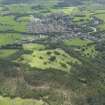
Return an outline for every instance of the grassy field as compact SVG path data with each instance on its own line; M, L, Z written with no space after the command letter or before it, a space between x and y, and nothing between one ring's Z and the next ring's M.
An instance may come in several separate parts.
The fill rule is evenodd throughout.
M53 68L58 70L62 70L68 72L69 72L72 65L73 64L77 63L80 64L79 60L76 59L70 56L64 51L60 49L57 49L53 50L42 50L44 51L32 50L35 51L31 54L25 54L21 56L22 57L17 60L22 63L28 64L32 67L39 68L44 70L46 69Z
M30 20L30 16L22 16L18 18L18 21L21 22L28 22Z
M0 16L0 27L3 27L1 28L0 29L0 31L5 31L3 32L8 31L6 32L11 31L15 31L22 32L26 32L26 30L27 22L22 22L24 21L20 22L15 21L13 16Z
M35 0L35 4L32 4L28 3L30 4L26 3L16 4L6 5L2 7L1 6L0 13L0 14L4 15L2 14L9 14L7 13L18 15L25 15L37 13L40 14L40 11L41 12L44 12L44 13L45 14L42 13L41 14L44 14L43 15L46 14L45 11L47 11L48 14L49 9L54 11L55 10L51 9L58 1L59 0L47 0L45 1L41 0L39 1ZM71 9L68 10L71 11ZM56 11L58 11L57 9ZM33 8L34 7L36 8Z
M103 21L103 23L97 26L98 29L102 31L104 31L105 29L105 10L102 14L100 11L100 13L95 15L96 17Z
M87 39L88 40L86 40L78 38L73 38L75 39L65 40L64 43L66 46L87 46L85 45L89 44L93 42Z
M81 10L79 7L78 10L73 17L73 21L77 24L79 25L82 24L86 24L90 22L91 20L92 14L93 12L86 9L85 8Z
M79 25L82 24L86 24L90 22L91 20L91 15L89 14L84 14L86 15L80 16L82 15L73 17L73 21L77 24Z
M78 12L78 8L76 7L62 7L64 8L60 8L50 9L51 13L63 13L67 15L69 15L73 13Z
M0 50L0 58L4 58L2 59L9 57L14 54L15 54L17 50Z
M100 14L96 14L95 16L100 19L104 21L105 23L105 13L101 14L100 12ZM104 10L104 12L105 12L105 11Z
M81 14L85 14L83 15L85 16L81 17L76 16L78 17L74 17L74 21L78 22L76 23L81 23L83 20L85 23L91 21L91 17L96 17L104 22L100 24L96 27L101 31L104 31L105 29L105 7L101 6L102 7L98 6L100 7L94 6L89 6L85 8L81 13Z
M24 99L18 98L13 99L6 97L5 98L1 96L0 97L0 105L49 105L47 104L41 100L28 99Z
M93 45L91 46L83 47L81 50L83 56L88 57L94 58L97 54L98 53L95 49L95 46Z
M31 7L31 6L26 4L22 5L24 4L20 5L14 4L10 6L6 6L8 7L8 10L10 13L14 13L17 14L15 13L20 14L33 13L34 12Z
M93 58L94 57L97 55L97 51L95 49L95 45L91 43L93 43L93 41L86 39L86 40L78 38L74 38L76 39L66 40L64 41L64 45L67 47L72 47L72 48L76 50L74 51L79 51L80 52L82 56L87 57ZM92 45L89 45L90 44Z
M20 40L22 36L19 34L13 34L5 33L7 34L2 33L4 34L0 34L0 45L12 44L13 43L16 41Z
M26 50L32 50L30 51L37 50L44 50L45 48L45 46L40 44L37 44L32 43L28 44L23 44L23 49Z

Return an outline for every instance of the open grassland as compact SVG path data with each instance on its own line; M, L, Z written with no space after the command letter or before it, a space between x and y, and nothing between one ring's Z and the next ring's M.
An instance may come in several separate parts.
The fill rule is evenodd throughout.
M88 44L92 43L92 41L87 39L87 40L82 39L78 38L73 38L75 39L65 40L64 43L66 46L86 46Z
M102 13L96 14L95 16L99 19L103 21L103 23L102 23L96 27L100 29L98 30L105 31L105 11Z
M57 49L53 50L42 50L44 51L33 50L33 53L31 54L25 54L21 56L22 57L17 60L22 63L28 64L32 67L39 68L43 70L51 68L59 70L63 70L64 71L69 72L72 65L73 64L77 63L80 64L79 60L76 59L72 57L62 50L60 49Z
M42 16L46 16L50 14L57 13L62 13L66 15L69 15L77 13L79 10L77 7L61 7L63 8L55 7L48 7L50 6L43 7L43 6L39 8L35 8L34 11L35 13L40 16L41 15ZM39 14L37 14L37 13L38 13Z
M90 22L91 20L91 15L89 14L85 14L83 15L78 15L73 17L73 22L79 25L84 24L86 24Z
M96 10L94 6L93 8L89 6L90 7L87 7L81 10L82 9L78 8L78 13L77 11L74 17L73 16L73 20L76 24L80 25L81 24L86 24L92 21L92 17L97 17L99 19L104 21L105 19L105 9L103 9L97 8Z
M20 16L22 17L18 17L17 21L22 22L28 22L30 20L30 16Z
M22 36L19 34L13 34L5 33L7 34L2 33L4 34L0 34L0 45L12 44L13 43L16 41L20 40Z
M67 15L69 15L73 13L78 12L78 8L76 7L61 7L63 8L58 8L50 9L50 12L53 13L63 13Z
M95 44L93 44L93 41L87 39L83 40L85 39L76 38L75 39L67 40L64 41L64 45L67 47L72 47L72 48L76 50L74 51L79 51L80 52L82 56L86 57L93 58L97 55L97 51L95 49Z
M95 49L95 46L93 45L91 46L83 47L81 50L83 56L88 57L94 58L97 54L98 53Z
M0 50L0 58L4 59L5 58L12 56L11 55L15 54L17 50Z
M37 50L44 50L45 48L45 46L41 44L38 44L31 43L27 44L23 44L23 49L26 50L32 50L30 51Z
M1 96L0 97L0 105L49 105L47 104L41 100L28 99L24 99L18 98L13 99L6 97L5 98Z
M31 6L26 4L22 5L12 4L14 5L6 6L8 7L8 11L11 13L19 14L32 13L33 13L33 11L31 7Z
M30 1L31 0L27 1L27 4L26 2L24 3L22 2L21 4L17 4L15 3L14 5L14 3L10 5L6 5L2 7L1 6L0 13L1 14L6 14L21 15L25 15L37 13L40 14L40 12L49 11L49 9L50 9L59 1L57 0L45 0L47 1L42 0L38 1L40 0ZM31 4L30 3L30 2L36 2ZM28 3L29 1L29 5Z
M93 12L85 9L83 10L82 8L82 11L79 7L78 10L75 14L74 12L73 21L73 22L79 25L81 24L85 24L89 23L92 19L91 17L92 17Z
M16 22L18 21L14 20L14 17L12 16L0 16L0 28L1 26L0 31L8 32L11 31L22 32L26 32L26 30L27 22L22 22L24 21L20 22Z

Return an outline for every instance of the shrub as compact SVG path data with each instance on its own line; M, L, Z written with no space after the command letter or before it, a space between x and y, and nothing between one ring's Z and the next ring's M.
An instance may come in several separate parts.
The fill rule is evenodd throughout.
M47 54L47 55L51 55L52 52L48 51Z
M41 56L38 58L43 59L43 57Z
M60 55L61 54L57 51L54 51L55 56L56 55Z
M65 63L61 62L60 61L60 65L65 68L67 68L67 65Z
M49 59L49 61L55 61L56 59L56 57L55 56L51 56L47 59Z

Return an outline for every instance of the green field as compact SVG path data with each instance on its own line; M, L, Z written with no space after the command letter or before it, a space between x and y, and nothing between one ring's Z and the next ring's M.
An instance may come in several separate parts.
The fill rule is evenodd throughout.
M95 46L93 45L91 46L83 47L81 50L83 56L93 58L97 55L98 52L95 50Z
M28 99L24 99L18 98L13 99L6 97L5 98L1 96L0 97L0 105L49 105L47 104L41 100Z
M78 38L73 38L75 39L65 40L64 43L66 46L86 46L88 44L92 43L92 41L87 39L87 40L82 39Z
M104 22L96 27L101 31L104 31L105 29L105 10L102 14L100 11L100 13L95 15L96 17L103 21Z
M94 57L97 55L97 51L95 49L95 44L94 46L93 41L87 39L83 40L85 39L76 38L74 39L66 40L64 41L64 45L67 47L72 47L72 48L76 50L74 51L79 51L80 52L82 56L87 57L93 58ZM90 44L91 44L91 45L90 46Z
M15 13L20 14L33 13L35 11L32 10L30 5L24 4L26 5L20 5L14 4L10 6L7 6L9 12L12 13L14 13L17 14Z
M4 58L2 59L9 57L14 54L15 54L17 50L0 50L0 58Z
M64 71L69 72L72 65L73 64L77 63L80 64L79 60L76 59L72 57L66 53L64 53L66 52L60 49L56 49L54 50L42 50L44 51L32 50L35 51L31 54L25 54L20 57L22 58L20 58L16 61L23 63L23 64L27 64L31 66L32 67L43 69L43 70L51 68Z
M29 44L23 44L23 49L26 50L32 50L30 51L37 50L44 50L45 48L45 46L41 44L31 43Z
M22 22L24 21L20 22L15 21L13 16L0 16L0 28L1 26L0 31L7 32L11 31L22 32L26 32L27 30L26 31L27 22Z
M71 15L70 14L78 12L78 8L74 7L62 7L64 8L60 8L50 9L51 14L52 13L63 13L67 15Z
M21 40L22 36L20 34L16 34L15 32L15 34L3 33L4 34L0 34L0 45L2 45L11 44L19 40Z

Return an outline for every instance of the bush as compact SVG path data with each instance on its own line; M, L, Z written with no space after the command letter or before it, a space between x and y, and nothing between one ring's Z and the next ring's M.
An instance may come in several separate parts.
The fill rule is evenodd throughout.
M48 58L50 62L51 60L52 62L56 60L56 57L55 56L51 56Z
M65 63L61 62L60 61L61 66L65 68L67 68L67 65Z
M60 55L61 54L57 51L54 51L55 56L56 55Z
M43 57L41 56L38 58L43 59Z
M52 52L48 51L47 54L47 55L51 55Z

